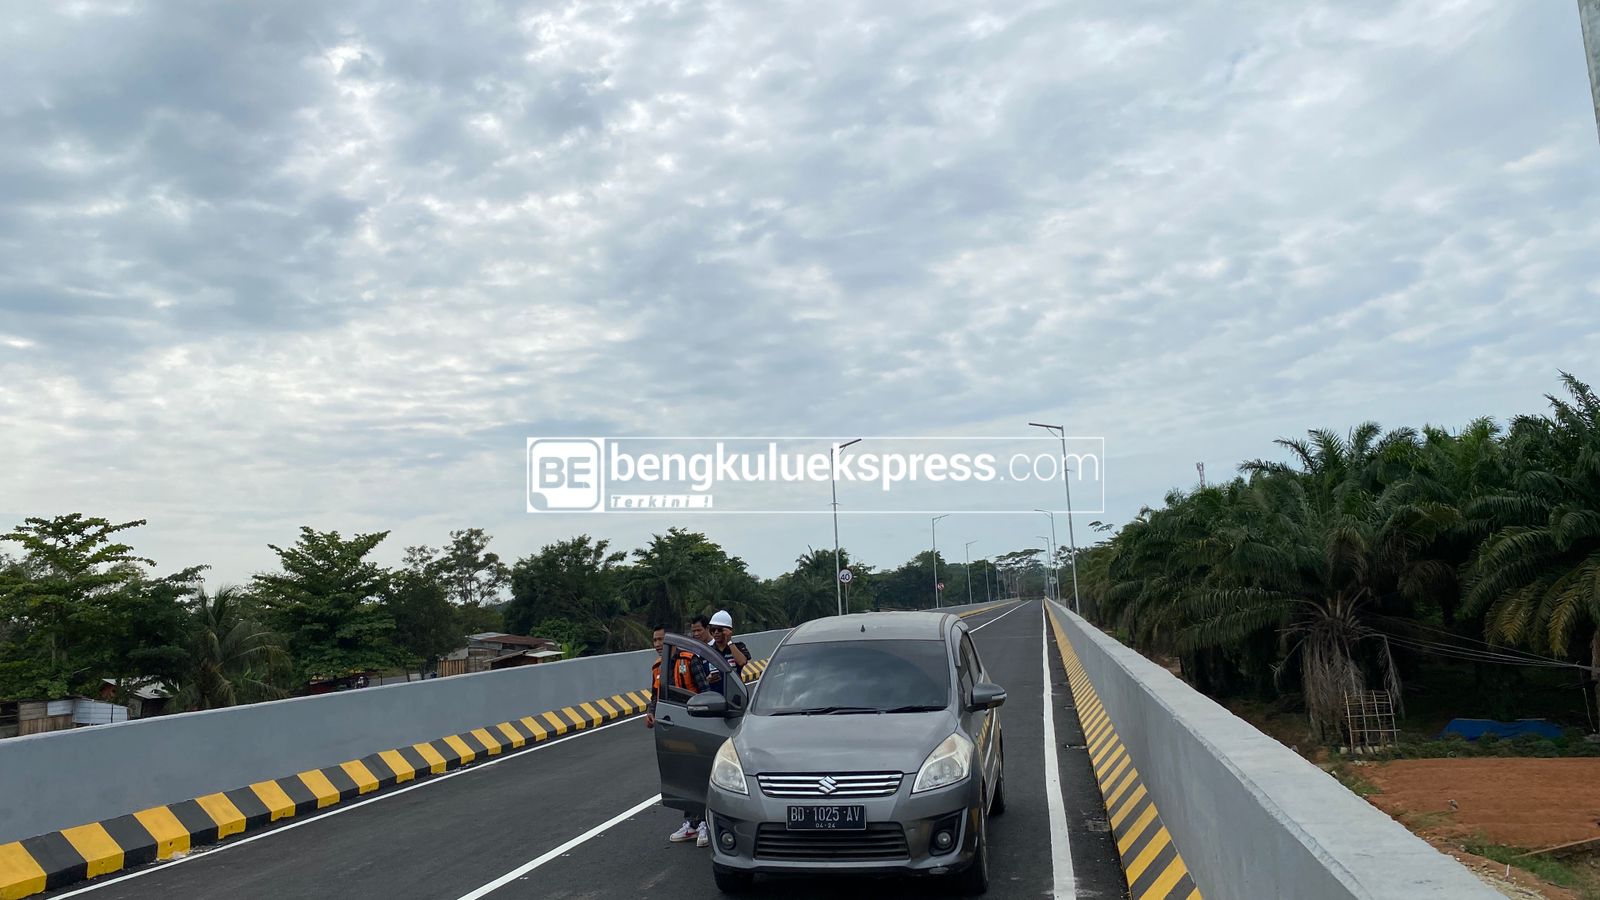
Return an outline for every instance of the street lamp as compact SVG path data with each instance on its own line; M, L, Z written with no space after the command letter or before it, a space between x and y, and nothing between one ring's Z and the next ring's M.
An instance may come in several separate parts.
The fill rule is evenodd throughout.
M1052 577L1054 577L1056 567L1054 551L1056 530L1055 531L1053 512L1046 510L1035 508L1035 511L1040 512L1048 516L1050 520L1051 530L1051 543L1050 568ZM1056 602L1060 602L1059 583L1057 582L1055 593Z
M932 553L933 583L935 595L936 608L941 607L939 585L936 528L937 522L941 519L949 516L951 514L945 514L932 517L930 526L932 535Z
M1066 464L1066 446L1064 432L1064 426L1030 422L1030 425L1043 428L1060 437L1062 452L1061 461L1062 467L1063 483L1066 495L1066 513L1068 517L1069 538L1074 594L1074 612L1081 616L1081 608L1076 567L1077 556L1073 526L1070 487Z
M1046 598L1050 598L1050 586L1049 582L1050 576L1050 569L1046 569L1046 573L1045 594ZM1044 535L1035 536L1042 541L1046 541L1050 552L1053 553L1053 542L1050 541L1050 538Z
M1600 0L1579 0L1580 26L1588 60L1592 95L1597 126L1600 127Z
M970 547L978 541L976 540L966 542L964 547L965 553L965 561L966 575L969 597L969 605L973 604L970 571Z
M836 599L839 615L843 615L842 586L841 576L842 572L837 513L838 507L836 485L836 469L838 452L862 440L858 438L843 444L834 443L830 449L830 485L832 494L833 526L835 542L835 551L836 571L835 575Z

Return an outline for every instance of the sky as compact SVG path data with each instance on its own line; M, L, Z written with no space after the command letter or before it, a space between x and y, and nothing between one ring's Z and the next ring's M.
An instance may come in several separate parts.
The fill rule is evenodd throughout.
M704 532L768 577L833 539L828 515L531 515L525 508L526 438L580 435L1023 435L1039 419L1106 440L1106 512L1077 517L1077 542L1089 542L1088 520L1121 522L1196 480L1196 461L1215 479L1312 427L1443 425L1541 410L1562 369L1600 383L1600 151L1576 6L1567 0L942 2L229 3L65 2L10 6L0 28L0 523L70 512L149 521L131 540L165 570L207 562L212 583L238 582L270 567L299 527L390 532L379 559L474 525L510 560L583 531L630 549L673 523ZM841 540L867 563L893 567L928 545L928 516L853 516L841 497ZM974 540L974 556L1037 545L1041 516L957 515L940 523L941 549Z

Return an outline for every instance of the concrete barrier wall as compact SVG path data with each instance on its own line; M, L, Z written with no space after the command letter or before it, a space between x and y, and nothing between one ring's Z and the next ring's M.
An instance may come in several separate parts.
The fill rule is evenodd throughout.
M654 653L646 650L190 713L0 740L0 844L326 765L647 686ZM787 629L737 636L757 659L770 655Z
M1057 605L1071 643L1203 895L1210 900L1255 900L1272 897L1466 900L1499 897L1457 862L1439 852L1303 758L1224 709L1171 674Z
M0 844L349 760L647 686L654 651L646 650L191 713L0 740ZM788 630L737 635L757 660L769 656ZM983 608L987 603L945 608L953 614Z

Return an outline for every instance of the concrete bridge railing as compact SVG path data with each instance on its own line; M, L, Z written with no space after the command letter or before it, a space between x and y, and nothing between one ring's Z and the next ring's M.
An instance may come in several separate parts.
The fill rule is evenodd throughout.
M1387 900L1461 900L1500 897L1454 860L1438 851L1309 762L1158 666L1057 604L1068 638L1200 890L1208 900L1275 898L1383 898Z

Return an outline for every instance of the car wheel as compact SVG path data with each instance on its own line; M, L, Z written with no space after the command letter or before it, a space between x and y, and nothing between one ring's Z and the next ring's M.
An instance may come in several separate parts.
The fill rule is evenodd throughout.
M989 811L990 815L999 815L1004 813L1006 808L1005 783L1003 753L1003 744L999 769L993 795L991 799Z
M972 860L968 867L955 876L954 886L958 894L968 896L985 894L989 886L989 876L987 854L987 814L980 814L978 818L978 832L976 849Z
M718 890L725 894L739 894L747 892L753 887L754 878L753 874L719 866L713 865L714 880Z

